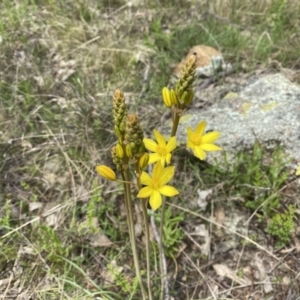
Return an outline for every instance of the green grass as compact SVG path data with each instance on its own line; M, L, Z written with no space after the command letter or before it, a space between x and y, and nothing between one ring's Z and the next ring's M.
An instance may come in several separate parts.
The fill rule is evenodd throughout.
M168 84L174 64L178 63L192 45L199 44L210 45L222 51L227 62L243 65L246 71L250 71L275 61L285 68L298 69L300 48L298 19L300 8L298 1L211 1L201 4L197 1L143 1L131 7L124 0L88 1L37 0L17 1L3 0L0 5L0 202L0 248L0 279L9 278L11 269L16 265L13 281L0 291L8 297L13 293L13 282L19 281L23 291L35 299L115 299L127 297L124 279L132 290L132 299L140 299L134 288L135 275L133 271L120 184L108 183L95 175L95 166L100 163L110 164L110 149L114 141L111 114L111 100L113 91L118 87L123 90L132 110L139 113L147 135L151 134L150 130L159 124L164 111L161 99L161 89ZM281 193L290 178L281 149L269 154L257 145L252 152L240 154L238 162L229 173L182 157L178 158L181 171L175 178L181 193L177 200L181 206L192 209L190 202L197 197L196 190L210 188L224 182L223 189L217 189L215 199L240 197L244 200L234 206L250 214L255 213L262 232L266 223L270 222L269 232L275 244L278 236L277 226L291 201ZM180 254L180 243L187 242L187 251L196 260L197 252L184 238L182 227L191 227L199 221L189 215L173 209L166 220L171 270L176 269L171 258ZM113 242L111 247L94 247L87 236L100 231ZM117 287L109 281L108 271L113 259L123 268ZM180 269L191 283L195 271ZM286 233L291 231L289 226L281 237L287 243ZM180 287L173 285L171 293L176 294ZM214 211L211 203L205 215ZM152 256L152 261L157 263L157 256Z

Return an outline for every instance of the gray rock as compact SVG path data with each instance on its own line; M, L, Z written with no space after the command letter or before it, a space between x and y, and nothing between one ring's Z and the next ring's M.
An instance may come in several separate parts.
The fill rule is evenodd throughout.
M291 82L281 74L264 75L263 77L251 79L237 89L239 93L231 92L229 93L219 101L206 108L188 111L179 127L177 136L178 142L185 143L186 139L186 129L189 125L193 130L199 122L206 119L207 125L207 130L215 130L221 132L221 136L217 143L220 146L227 152L229 158L234 158L238 150L252 149L256 139L270 150L278 143L283 145L287 155L300 163L300 86ZM212 163L214 159L222 156L221 152L211 152L207 157L208 162ZM196 95L200 93L196 90Z

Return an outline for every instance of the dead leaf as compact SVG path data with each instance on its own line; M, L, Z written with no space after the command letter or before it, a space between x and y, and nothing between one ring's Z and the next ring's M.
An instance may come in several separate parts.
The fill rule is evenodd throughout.
M220 224L221 225L217 225L217 229L219 230L223 227L220 226L224 224L223 223L225 219L225 214L224 209L223 207L219 205L219 207L218 205L215 211L215 219L216 223Z
M216 272L219 276L228 278L241 285L247 285L251 283L250 280L246 279L240 277L235 274L235 271L231 270L227 265L221 264L214 264L213 267Z
M90 198L90 194L88 190L82 185L81 185L77 187L76 188L76 200L82 202L88 202Z
M273 289L270 278L269 277L267 274L267 273L262 260L256 255L255 257L254 264L258 271L258 280L259 280L265 283L263 285L265 293L269 293L274 290Z
M58 224L58 215L53 213L53 214L50 215L45 218L45 221L48 226L53 227L57 226Z
M289 286L291 284L291 280L290 276L286 275L282 278L282 282L281 283L286 286Z
M109 247L113 244L107 236L100 230L98 230L100 231L94 234L90 234L89 237L90 242L91 246L96 247Z
M37 84L39 87L43 87L45 85L44 80L42 76L34 76L33 78L36 80Z
M140 237L141 236L143 232L142 225L140 223L136 223L134 227L135 231L135 235L136 237Z
M197 235L203 237L204 239L204 243L200 245L201 251L201 253L205 255L206 256L208 256L210 252L210 243L211 239L209 233L209 232L206 228L205 224L202 224L197 226L196 225L193 236L194 235Z
M38 209L42 207L43 204L40 202L30 202L29 205L29 211L33 211Z
M206 210L207 205L208 203L207 201L208 197L212 195L213 190L211 189L207 190L203 190L203 191L199 189L197 191L199 197L197 201L197 203L201 210Z

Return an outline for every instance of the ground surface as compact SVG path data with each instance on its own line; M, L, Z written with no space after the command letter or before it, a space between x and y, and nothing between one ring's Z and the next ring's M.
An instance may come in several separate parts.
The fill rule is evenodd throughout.
M121 186L116 183L109 183L95 175L95 165L102 163L112 165L110 161L110 148L115 142L112 126L111 109L112 92L118 87L123 90L132 111L138 112L147 136L151 136L152 129L159 125L166 113L161 100L161 89L168 84L174 65L196 44L210 45L222 51L226 61L238 67L234 77L262 70L287 72L292 80L299 83L299 22L300 4L296 1L223 1L137 1L111 0L99 1L25 0L2 0L0 6L0 277L0 299L141 299L135 284L131 251L129 245ZM176 173L174 183L181 192L168 206L166 249L171 297L175 299L300 299L299 221L299 183L292 170L287 169L279 148L275 154L265 152L260 144L252 152L241 154L239 164L224 170L201 163L181 150L173 162L180 171ZM159 284L158 256L153 253L153 280ZM279 214L286 213L291 204L294 211L286 219ZM198 191L211 191L210 197L199 196ZM142 254L144 247L142 234L139 238L139 248ZM273 222L277 227L269 229L276 215L281 219ZM159 299L159 291L155 289L155 299ZM213 85L223 85L221 79Z

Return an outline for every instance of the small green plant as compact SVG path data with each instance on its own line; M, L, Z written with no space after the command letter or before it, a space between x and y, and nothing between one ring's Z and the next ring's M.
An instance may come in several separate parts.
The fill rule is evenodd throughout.
M72 249L72 245L70 245L66 247L62 242L57 234L55 230L48 226L44 226L42 225L37 227L36 232L39 236L40 237L39 244L39 249L42 253L43 250L47 257L47 259L54 263L58 263L61 262L60 256L61 257L66 257L68 256L71 249Z
M287 161L281 147L277 147L271 152L266 150L263 146L256 142L252 150L248 152L244 151L238 152L237 159L234 163L228 161L226 154L224 152L224 160L221 166L217 165L211 168L203 169L201 173L207 176L208 180L215 184L224 181L226 182L226 188L232 196L241 196L245 201L245 206L271 218L273 210L279 208L281 197L278 191L287 182L289 175L289 171L287 167Z
M183 232L181 228L180 227L180 222L184 221L184 216L185 215L181 214L174 216L172 216L172 211L170 207L166 209L165 215L164 228L163 226L164 238L165 252L168 257L175 257L178 251L178 247L180 244L183 238Z
M117 266L116 265L115 261L114 261L107 265L107 267L116 285L119 286L126 295L130 295L131 296L127 298L129 299L133 299L132 298L135 294L137 291L139 283L137 277L134 278L132 282L126 278L124 274L122 274L122 268L121 268Z
M280 196L277 192L288 179L288 171L286 167L287 162L284 158L283 152L281 147L277 147L272 153L271 155L265 151L264 147L257 143L255 143L252 153L248 153L240 152L238 155L238 159L236 164L234 164L232 175L232 180L228 181L229 185L234 184L238 192L242 195L245 200L245 205L253 210L262 211L265 215L270 215L272 210L278 208L280 203ZM267 157L270 157L269 161L267 163Z
M0 226L9 227L10 227L11 219L11 196L9 193L5 198L5 202L1 212L0 222Z
M295 227L294 221L293 220L295 212L295 209L293 205L290 205L288 209L285 212L281 213L275 214L270 221L267 229L268 233L272 235L273 236L278 238L278 241L276 243L276 248L280 248L284 246L291 241L290 240L290 239Z

